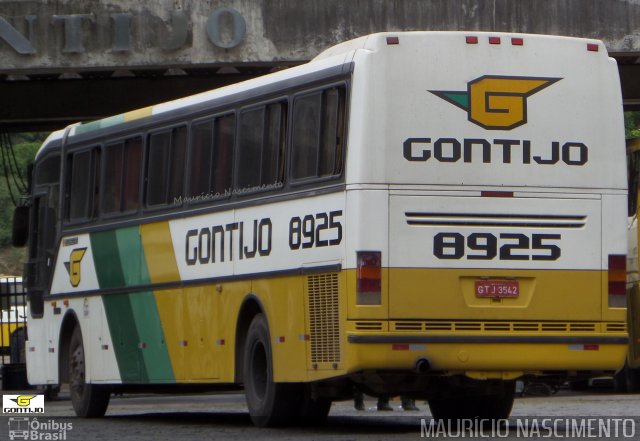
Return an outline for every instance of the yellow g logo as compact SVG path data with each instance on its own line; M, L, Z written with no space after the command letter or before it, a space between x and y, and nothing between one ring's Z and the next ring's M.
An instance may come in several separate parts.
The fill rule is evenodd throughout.
M468 112L468 120L481 127L491 130L509 130L527 124L527 98L561 79L559 78L514 77L504 76L492 76L488 75L474 79L467 84L467 91L431 91L429 92Z
M70 282L73 287L77 287L80 283L81 279L81 262L86 252L87 248L79 248L72 251L70 255L69 262L63 262L69 274Z
M18 405L22 407L26 407L29 406L31 399L35 397L36 396L17 396L19 397L15 399L11 399L11 401L13 401Z

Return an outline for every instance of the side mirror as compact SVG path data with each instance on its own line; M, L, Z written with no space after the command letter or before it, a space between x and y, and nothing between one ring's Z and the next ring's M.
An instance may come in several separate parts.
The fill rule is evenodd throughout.
M13 219L12 241L13 247L22 247L26 245L28 237L29 217L29 206L19 206L15 208Z

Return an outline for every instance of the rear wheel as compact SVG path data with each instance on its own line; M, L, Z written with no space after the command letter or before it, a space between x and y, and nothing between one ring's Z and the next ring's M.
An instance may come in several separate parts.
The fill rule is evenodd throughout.
M269 331L266 320L262 314L257 314L253 319L248 329L244 352L244 383L246 400L250 416L255 425L261 427L285 425L295 423L299 414L299 406L302 399L299 384L289 383L274 383L273 378L273 365Z
M90 384L86 383L86 370L85 355L80 327L77 325L74 329L71 337L69 349L69 362L68 366L69 372L70 392L72 404L75 412L77 416L89 418L96 417L100 417L104 415L109 404L110 392L108 388L104 386Z
M440 389L436 395L428 400L429 407L434 418L446 420L461 419L482 419L493 420L508 419L513 405L515 393L515 381L500 381L487 391L481 386L480 382L474 382L478 385L457 384L451 381L447 381L440 385Z

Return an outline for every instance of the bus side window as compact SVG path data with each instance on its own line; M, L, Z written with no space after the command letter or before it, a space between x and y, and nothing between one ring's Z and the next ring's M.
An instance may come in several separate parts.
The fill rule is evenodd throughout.
M68 196L67 213L67 219L71 221L87 220L93 218L97 215L98 200L100 176L100 161L99 146L92 149L70 154L68 158L69 162Z
M283 178L284 149L286 129L285 125L286 117L286 107L285 103L278 102L243 111L240 115L240 123L238 145L237 188L248 188L266 186L282 182Z
M297 97L294 103L292 146L292 176L294 180L300 180L314 178L320 178L339 175L342 171L342 162L344 138L345 114L345 87L334 87L325 90Z
M200 201L205 201L213 197L217 199L227 197L231 184L231 171L235 133L235 114L230 114L192 123L192 135L190 145L191 151L189 169L189 197L201 197Z
M183 197L184 174L187 133L186 125L150 134L146 169L147 177L146 204L150 206L174 204Z
M105 146L105 179L103 191L103 209L104 213L131 212L138 208L141 163L142 155L142 138L136 137Z

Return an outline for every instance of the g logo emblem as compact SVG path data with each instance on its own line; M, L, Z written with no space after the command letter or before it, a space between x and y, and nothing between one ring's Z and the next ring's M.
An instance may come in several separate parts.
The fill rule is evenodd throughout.
M467 112L469 121L488 130L510 130L527 123L527 98L543 89L560 80L560 78L544 78L522 77L494 76L487 75L475 79L467 83L467 92L455 91L430 91L430 92Z
M73 287L77 287L80 283L81 279L81 262L86 252L87 248L81 248L75 249L71 252L69 262L63 262L69 274L70 282Z

